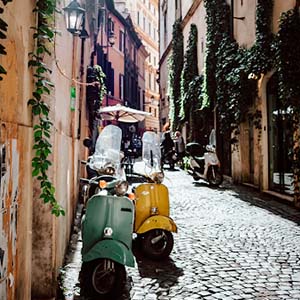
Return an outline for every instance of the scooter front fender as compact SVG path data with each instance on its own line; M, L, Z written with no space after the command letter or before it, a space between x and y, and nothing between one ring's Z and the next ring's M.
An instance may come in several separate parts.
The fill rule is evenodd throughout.
M105 258L110 259L120 264L125 265L130 267L134 267L135 265L135 260L132 251L124 244L118 241L114 240L102 240L95 245L85 254L82 257L83 262L86 262L101 258Z
M156 216L152 216L146 219L138 229L136 233L139 234L141 234L154 229L159 229L166 230L172 232L177 232L177 227L174 221L169 217L164 216L160 215L154 215Z

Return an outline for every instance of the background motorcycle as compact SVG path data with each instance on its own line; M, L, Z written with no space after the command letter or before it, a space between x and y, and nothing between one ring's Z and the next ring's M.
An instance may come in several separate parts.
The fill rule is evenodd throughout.
M188 173L193 176L194 180L204 179L212 186L219 186L223 181L223 175L220 168L220 162L217 156L216 151L216 143L215 130L213 129L210 134L209 140L209 144L205 146L206 152L203 146L197 143L190 143L186 145L186 153L189 157L189 168Z

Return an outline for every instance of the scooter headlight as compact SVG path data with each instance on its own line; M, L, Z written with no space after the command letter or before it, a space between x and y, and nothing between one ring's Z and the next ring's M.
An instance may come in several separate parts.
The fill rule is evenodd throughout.
M104 236L107 237L111 237L113 233L113 229L109 227L106 227L104 230Z
M128 189L128 182L126 181L120 181L117 185L116 183L115 189L117 197L118 196L124 196L126 193Z
M114 175L115 171L115 168L111 166L107 167L106 167L104 171L105 174L110 175Z
M154 173L152 177L154 182L157 183L162 183L164 179L164 173L162 172L157 172L155 173Z

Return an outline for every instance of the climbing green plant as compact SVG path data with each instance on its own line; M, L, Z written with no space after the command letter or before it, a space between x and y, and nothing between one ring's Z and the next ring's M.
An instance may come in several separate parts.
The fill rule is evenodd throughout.
M101 104L102 102L102 101L107 92L107 89L105 84L105 80L106 76L102 69L102 67L98 65L94 65L93 68L95 72L96 85L99 89L98 96L99 94L99 100Z
M195 100L190 97L188 98L187 96L189 85L193 80L199 74L198 69L198 60L197 49L198 33L196 24L191 24L186 53L185 52L184 58L184 62L182 71L180 84L181 84L180 112L181 122L188 121L191 109Z
M6 33L8 28L8 24L0 17L0 39L6 39ZM4 67L0 64L0 81L3 80L2 74L3 75L8 74ZM6 55L7 53L5 49L5 46L0 43L0 55ZM6 6L8 2L12 2L12 0L1 0L4 6ZM0 6L0 15L4 13L4 8L1 8Z
M221 132L230 132L239 133L239 126L245 119L250 114L249 109L253 104L257 91L257 81L262 74L264 74L272 68L273 64L272 48L273 36L271 32L271 25L273 4L273 0L258 0L256 10L256 40L254 45L249 50L239 46L233 37L230 21L231 17L230 8L225 0L205 0L205 5L207 13L206 24L207 22L207 45L205 67L204 82L202 91L203 95L203 102L202 107L212 106L217 109L220 127ZM259 117L259 113L255 112L252 117ZM256 119L255 124L260 124Z
M187 103L189 103L188 119L189 133L187 139L187 141L191 142L196 140L196 133L198 130L198 121L200 110L202 106L202 95L201 93L203 81L203 76L201 75L199 76L195 76L189 84L187 90L186 95L185 95Z
M171 121L171 126L172 132L179 128L180 98L181 94L180 93L180 81L181 73L183 66L183 37L181 25L181 19L177 19L173 25L172 38L172 53L168 60L169 71L168 76L168 91L169 95L170 103L169 117Z
M32 168L33 166L32 176L39 180L41 192L40 197L43 201L51 206L51 212L56 216L65 215L65 212L55 198L55 189L48 176L48 172L49 168L52 164L48 157L52 152L52 146L50 142L51 131L53 124L49 117L49 107L44 100L44 95L50 95L53 84L49 79L51 72L44 60L51 55L54 43L55 29L53 25L54 17L56 10L56 0L38 0L33 11L36 15L37 19L37 26L32 28L34 30L33 37L36 43L34 51L29 53L29 59L28 66L32 68L35 81L35 85L32 97L28 102L32 109L32 113L37 123L33 126L34 136L34 145L33 147L35 154L32 160Z

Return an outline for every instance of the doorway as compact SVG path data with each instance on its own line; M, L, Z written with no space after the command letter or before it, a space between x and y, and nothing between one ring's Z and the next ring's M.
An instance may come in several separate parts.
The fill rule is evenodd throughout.
M269 162L269 187L271 190L290 195L294 193L292 164L293 142L293 127L291 115L291 107L283 108L281 107L278 95L278 81L277 76L275 73L269 81L267 85L268 120L268 140Z

